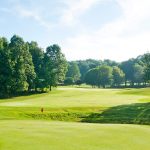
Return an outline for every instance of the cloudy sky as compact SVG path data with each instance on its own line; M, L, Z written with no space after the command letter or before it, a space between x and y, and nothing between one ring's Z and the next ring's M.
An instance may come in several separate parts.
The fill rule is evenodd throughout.
M114 60L119 61L125 60L132 57L135 57L146 52L150 50L150 0L0 0L0 36L4 36L10 38L13 34L17 34L23 37L25 41L29 41L33 40L38 42L40 46L44 48L49 45L56 43L60 45L64 54L68 60L74 60L91 58L96 59L110 59Z

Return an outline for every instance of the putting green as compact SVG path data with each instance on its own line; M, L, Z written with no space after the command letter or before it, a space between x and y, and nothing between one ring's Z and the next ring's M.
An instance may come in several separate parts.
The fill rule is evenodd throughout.
M0 150L143 150L150 150L150 130L149 126L132 125L102 124L75 123L55 122L41 121L18 121L14 120L10 121L0 121Z

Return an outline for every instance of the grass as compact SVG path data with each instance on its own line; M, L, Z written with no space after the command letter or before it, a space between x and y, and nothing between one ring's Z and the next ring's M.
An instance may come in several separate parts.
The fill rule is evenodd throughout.
M0 100L0 150L29 150L33 149L40 150L62 150L86 150L138 150L149 150L150 144L150 130L149 126L141 125L130 125L133 124L150 124L150 88L142 89L98 89L82 88L70 87L64 88L62 87L49 93L40 94L16 97L10 99ZM41 107L44 107L44 113L40 111ZM102 124L91 124L93 123L104 123ZM82 122L91 122L89 123L84 123Z
M27 107L42 107L55 108L74 107L107 107L125 104L129 104L138 102L139 99L143 99L147 97L143 95L142 95L122 94L118 93L122 90L118 90L114 89L115 90L109 89L95 89L75 88L61 88L58 90L56 90L48 94L43 94L28 96L24 96L11 99L3 100L0 102L0 106L4 106Z
M150 124L150 103L136 103L138 104L122 105L121 105L113 107L107 109L102 112L98 112L89 114L89 115L82 120L83 122L100 123L114 123L131 124Z
M58 122L38 121L19 121L13 120L11 121L1 121L0 124L1 128L0 133L0 149L3 150L34 150L32 149L41 150L98 150L139 150L143 149L145 150L149 150L150 144L150 130L149 126L129 125L121 125L105 124L99 125L101 124L73 123Z
M71 121L81 122L84 121L88 122L115 123L135 123L136 116L140 116L139 114L144 113L146 105L141 111L132 106L136 103L142 104L141 102L144 102L150 100L149 95L150 88L144 89L101 89L79 88L75 88L69 87L67 88L60 88L49 93L40 94L27 96L23 96L9 99L1 100L0 103L0 120L8 120L16 119L14 120L28 119L33 120L31 119L37 120L41 119L48 120ZM147 121L141 123L149 123L149 117L146 117ZM44 114L40 110L42 106L44 109Z
M49 93L40 94L27 96L23 96L9 99L1 100L0 103L0 120L4 120L10 119L8 120L16 119L20 120L21 119L40 119L66 121L77 121L88 120L85 118L89 118L90 114L95 112L100 114L105 110L109 108L117 106L121 104L122 105L135 103L139 102L139 100L148 98L148 95L143 95L131 94L131 90L127 90L105 89L100 89L78 88L74 88L68 87L70 88L60 88ZM44 107L44 113L40 112L41 107ZM126 93L129 92L129 94Z

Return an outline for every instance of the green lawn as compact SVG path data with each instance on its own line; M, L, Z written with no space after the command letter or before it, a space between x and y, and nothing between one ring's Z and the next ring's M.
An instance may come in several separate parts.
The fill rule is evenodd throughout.
M135 103L141 102L147 100L149 97L149 95L145 95L143 94L143 89L140 89L138 93L142 92L141 94L134 94L134 91L137 91L137 89L131 89L133 90L127 89L123 90L119 89L101 89L79 88L58 88L58 89L46 94L41 94L11 98L11 99L0 100L0 120L9 119L41 119L58 120L69 121L67 120L74 121L80 121L92 113L98 112L99 113L103 112L105 110L115 106L128 104L129 105ZM41 107L44 107L44 112L43 115L40 111ZM147 94L150 89L144 89L144 90Z
M135 103L139 101L138 100L146 98L146 96L144 95L129 94L125 93L125 94L119 92L124 92L125 90L100 89L96 89L76 88L59 88L59 89L52 92L48 94L42 94L29 96L25 96L12 99L9 99L1 102L0 105L1 106L5 106L32 107L46 107L53 108L72 107L107 107L119 105Z
M150 124L150 88L142 89L101 89L79 88L62 88L62 87L49 93L18 97L4 100L0 100L0 150L76 150L142 150L150 150L150 127L145 125L132 125L135 124ZM44 107L44 113L40 112L41 107ZM94 123L110 123L108 124L92 124ZM84 122L92 122L90 123L82 123Z
M129 125L97 124L75 123L56 122L40 121L18 121L12 120L14 121L1 121L0 124L1 129L0 132L0 149L3 150L143 150L150 150L150 126Z

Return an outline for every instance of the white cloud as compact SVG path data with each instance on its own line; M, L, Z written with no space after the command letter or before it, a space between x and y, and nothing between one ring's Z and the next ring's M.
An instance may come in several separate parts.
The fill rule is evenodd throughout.
M148 48L150 48L150 41L149 43L150 35L150 27L148 28L144 28L147 23L149 23L150 25L150 1L148 0L116 0L117 3L121 9L122 13L122 16L118 18L118 20L113 21L105 25L97 31L81 35L81 34L76 35L78 36L68 38L63 44L64 46L64 50L68 59L80 59L89 57L100 59L108 58L110 59L114 59L119 61L127 59L130 57L135 57L147 51Z
M44 20L41 16L41 15L37 13L39 12L33 12L35 11L28 10L20 6L15 7L14 9L18 15L19 14L21 17L26 18L30 18L34 20L39 23L39 25L43 26L44 27L49 30L51 30L53 26L53 24L49 22Z
M64 0L65 6L66 4L66 9L64 9L61 17L61 20L60 20L62 24L67 25L71 25L76 23L77 19L77 17L81 15L85 12L95 4L98 2L102 1L104 0Z
M9 0L9 5L10 3L11 7L9 6L4 7L0 7L0 11L4 13L8 13L12 14L16 16L19 16L23 18L30 18L37 22L40 25L44 27L49 30L51 30L54 26L55 25L50 22L47 22L49 21L43 19L43 15L41 14L40 13L38 10L34 11L30 9L26 9L20 2L21 1L15 0Z
M145 52L150 48L150 41L149 43L150 35L150 0L56 0L60 6L52 8L54 10L49 10L44 7L47 5L48 0L41 6L38 6L38 0L35 9L31 9L36 3L32 1L32 6L30 3L27 5L19 0L7 0L12 2L12 7L9 8L1 6L0 11L6 13L12 13L18 16L32 20L38 23L39 25L55 34L53 39L59 43L62 47L64 52L68 59L80 59L93 58L102 59L106 58L118 60L123 60L136 56ZM90 31L81 23L80 16L84 15L95 5L103 3L107 3L111 2L111 4L116 3L120 9L120 14L119 18L101 26L98 30L92 29ZM62 38L61 42L57 40ZM65 32L69 30L69 34ZM40 8L45 11L40 11ZM46 39L49 44L48 37L47 39ZM53 13L54 15L50 14L48 13ZM75 30L71 34L72 30ZM43 38L40 42L42 43ZM62 35L59 37L60 33ZM69 36L74 35L75 36Z

